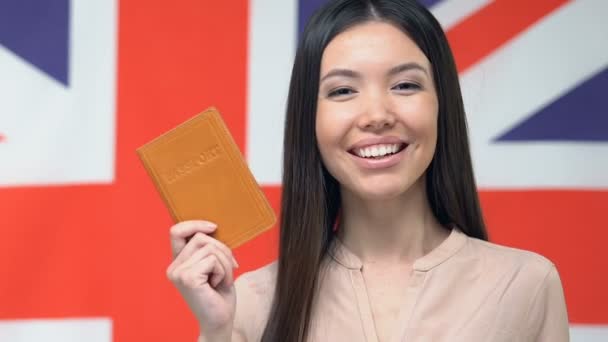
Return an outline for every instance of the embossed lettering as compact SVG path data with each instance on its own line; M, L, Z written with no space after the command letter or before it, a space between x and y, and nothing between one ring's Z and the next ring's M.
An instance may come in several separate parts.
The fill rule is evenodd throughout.
M219 157L221 150L219 145L215 145L210 148L201 152L195 156L189 159L183 163L163 173L163 177L167 183L171 184L181 179L185 176L194 172L200 168L206 165Z

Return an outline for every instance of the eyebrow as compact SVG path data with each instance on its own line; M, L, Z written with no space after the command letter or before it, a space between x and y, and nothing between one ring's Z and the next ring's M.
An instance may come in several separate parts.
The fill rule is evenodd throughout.
M419 64L414 62L409 62L411 63L404 63L390 69L388 73L389 77L399 73L410 70L417 70L421 71L427 75L428 76L430 75L429 74L426 68Z
M428 70L421 65L415 62L411 62L398 65L390 69L387 73L388 76L393 76L402 72L410 70L418 70L429 76ZM357 79L362 77L360 73L356 71L348 69L339 69L333 69L321 78L320 82L322 82L328 78L340 76Z

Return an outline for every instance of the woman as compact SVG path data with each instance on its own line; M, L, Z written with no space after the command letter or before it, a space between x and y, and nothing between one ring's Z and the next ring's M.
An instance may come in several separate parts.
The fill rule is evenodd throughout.
M425 8L410 0L336 0L321 8L308 23L295 59L289 93L285 130L279 261L243 275L233 284L232 271L237 264L228 248L207 235L216 228L212 223L203 221L180 222L171 228L174 259L167 272L197 317L201 331L200 341L552 341L568 341L568 320L560 278L553 264L538 254L489 244L479 205L470 157L463 104L453 57L441 27Z

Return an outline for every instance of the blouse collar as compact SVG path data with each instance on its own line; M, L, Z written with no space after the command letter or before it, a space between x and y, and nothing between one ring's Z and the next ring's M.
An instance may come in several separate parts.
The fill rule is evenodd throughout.
M468 236L463 233L460 229L454 227L447 238L438 246L434 249L414 262L413 269L419 271L428 271L439 265L454 255L464 246L467 241ZM339 264L349 269L356 269L361 270L363 265L362 261L352 252L336 237L335 237L329 252L332 258Z

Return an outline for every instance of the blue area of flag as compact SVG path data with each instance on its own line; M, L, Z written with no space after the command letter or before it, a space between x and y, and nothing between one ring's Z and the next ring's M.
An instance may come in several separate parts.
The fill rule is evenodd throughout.
M309 19L315 11L328 1L326 0L300 0L298 6L298 37L300 37L304 31L304 29Z
M69 0L0 0L0 44L63 84L67 86L69 79L69 17L70 7Z
M496 141L555 141L608 142L608 67L582 83L572 90L546 106L530 117L497 138Z
M418 0L418 2L422 4L426 7L429 8L436 5L438 3L444 0Z

